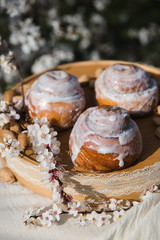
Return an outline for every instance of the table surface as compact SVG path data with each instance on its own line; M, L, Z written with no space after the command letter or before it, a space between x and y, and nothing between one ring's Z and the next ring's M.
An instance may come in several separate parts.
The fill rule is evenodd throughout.
M116 222L109 225L105 225L101 227L97 227L96 225L91 225L82 227L77 224L77 219L70 216L64 215L61 218L60 222L56 225L54 225L50 228L46 227L42 227L24 226L22 219L23 214L25 209L29 208L34 204L38 203L45 204L45 206L52 206L52 201L49 199L33 192L24 187L17 182L11 184L0 182L0 239L3 240L26 240L30 239L35 240L35 239L42 240L42 239L49 240L49 239L56 240L62 239L69 240L77 240L81 239L85 240L92 239L110 239L119 240L123 239L154 240L160 239L160 227L159 229L160 215L159 213L160 209L160 194L154 194L151 198L144 201L140 204L133 207L129 210L126 213L121 219Z

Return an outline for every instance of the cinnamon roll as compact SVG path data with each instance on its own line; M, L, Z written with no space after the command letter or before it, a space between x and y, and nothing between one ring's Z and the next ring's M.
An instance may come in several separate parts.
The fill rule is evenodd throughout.
M124 109L114 106L100 105L102 106L94 107L90 108L81 114L74 126L71 133L69 143L70 153L72 162L80 167L92 170L101 171L110 171L118 169L123 168L131 164L139 157L142 150L142 140L141 135L139 129L134 121L130 119L128 112Z
M95 87L96 97L98 104L104 104L118 106L123 108L127 110L130 114L138 116L146 115L155 110L158 103L158 87L156 81L150 77L148 73L137 65L127 64L129 65L123 64L114 64L104 70L95 83Z
M75 122L85 106L85 102L84 93L78 81L77 77L74 76L65 72L56 70L57 71L53 71L47 72L39 77L32 85L28 91L25 98L25 103L28 108L31 118L36 117L41 118L45 116L51 123L55 127L59 129L64 129L70 127Z

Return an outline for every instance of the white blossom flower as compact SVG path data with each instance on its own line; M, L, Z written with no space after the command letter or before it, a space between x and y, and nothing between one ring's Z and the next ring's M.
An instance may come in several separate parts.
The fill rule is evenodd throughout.
M59 208L57 204L53 204L53 208L52 211L57 221L60 221L60 215L62 212L62 211L60 207Z
M47 225L48 227L52 227L51 226L53 222L54 220L55 222L55 220L54 216L50 214L50 211L47 211L43 213L42 216L42 222L41 220L42 225Z
M159 25L155 24L156 23L152 23L147 27L149 28L143 27L141 28L137 30L138 29L130 29L128 32L128 36L132 38L135 38L139 39L139 40L142 45L146 45L150 43L152 40L156 40L160 33L160 29Z
M2 100L0 102L0 111L3 112L7 110L7 102Z
M53 57L53 54L45 54L41 56L42 57L37 58L33 64L31 69L34 74L38 73L42 71L46 71L44 70L49 69L55 67L59 64L59 61Z
M131 205L130 201L127 200L125 204L126 206L130 208L131 206Z
M51 170L55 169L56 165L55 164L52 160L52 159L43 158L45 157L42 155L40 155L36 157L36 160L39 162L40 162L40 166L40 167L45 168ZM40 160L40 159L41 159L41 163ZM37 157L41 157L39 158Z
M100 59L100 55L98 51L97 50L93 50L90 54L89 59L94 60L99 60Z
M46 145L50 144L51 137L49 133L48 135L49 129L47 125L42 125L42 127L40 127L38 123L34 123L34 124L28 126L27 128L28 130L28 134L33 145L35 146L39 146L43 144L47 144Z
M96 225L98 226L102 226L105 222L105 224L110 224L110 219L112 218L111 215L105 213L105 212L101 212L103 213L97 215L96 221Z
M102 24L103 26L105 22L105 18L101 15L97 13L93 13L90 20L92 24L96 24L97 26L97 24L101 26Z
M8 122L8 120L5 114L3 113L1 113L0 116L0 127L1 127Z
M13 17L17 17L29 11L30 10L32 5L35 1L36 0L13 0L15 1L9 0L3 0L2 3L2 8L4 8L8 11L7 12L11 18Z
M55 67L61 63L63 61L68 62L73 61L74 58L74 54L72 49L66 45L63 44L62 46L62 44L57 46L53 49L53 52L49 54L45 54L38 58L37 58L33 64L31 69L33 73L38 73L44 70Z
M153 186L150 191L152 192L156 192L158 190L158 186Z
M41 155L39 154L43 154L44 150L44 146L41 146L33 145L32 148L34 152L35 153ZM22 132L25 133L25 131ZM32 144L33 144L33 143L31 140ZM28 131L27 130L27 132L28 132Z
M38 26L34 24L32 19L30 18L28 18L23 21L20 21L17 23L12 22L11 29L10 42L14 45L20 45L22 50L25 54L29 54L32 52L38 51L40 47L41 47L45 44L45 40L42 38L41 37L40 30L39 26Z
M38 213L39 215L41 211L44 210L45 206L38 204L35 205L31 208L31 207L28 209L26 209L23 215L23 221L27 221L27 223L30 223L26 220L30 220L28 219L32 218L31 222L32 221L35 219L31 217L38 216Z
M119 204L124 200L117 200L112 198L111 200L110 198L110 201L109 208L114 211L115 210L117 209L118 205Z
M49 130L49 128L45 125L44 125L39 129L40 130L36 132L36 142L34 142L38 144L37 145L45 144L46 145L50 145L51 139L51 135L47 133Z
M100 214L96 213L98 212L92 211L91 213L86 215L86 219L90 222L88 223L96 224L98 226L102 226L104 223L109 224L110 224L111 215L107 214L104 212L103 212Z
M56 164L54 162L50 162L49 165L49 169L52 170L56 168Z
M5 73L9 73L13 72L16 68L17 67L13 64L12 60L12 56L8 55L11 53L9 51L9 54L5 56L6 55L1 55L0 58L0 64Z
M57 131L53 131L55 130L52 128L50 128L50 132L52 140L56 135L57 137Z
M12 139L11 136L7 135L4 139L3 137L3 143L4 141L5 145L10 145L12 143Z
M55 186L53 189L53 193L52 198L54 203L59 203L61 199L61 195Z
M33 208L30 207L29 209L26 209L23 215L23 221L27 221L32 215L33 212Z
M35 124L29 125L27 126L28 132L28 134L31 139L31 141L34 141L34 137L37 131L39 131L40 127L36 122Z
M123 210L119 211L114 211L113 214L113 220L114 222L120 219L125 213L125 211Z
M43 149L43 152L41 154L37 155L36 160L39 162L45 161L49 160L53 158L53 153L48 151L48 149Z
M46 117L38 118L39 117L34 117L33 119L34 123L36 123L40 125L41 126L45 124L48 125L49 123Z
M48 172L48 171L44 169L44 170L41 171L42 175L42 180L43 182L47 182L50 181L50 177L54 174Z
M62 37L68 40L74 41L81 40L80 43L80 47L85 49L85 48L89 46L91 42L90 37L91 39L91 34L89 29L86 27L81 14L77 13L73 15L65 15L60 19L57 18L53 20L50 20L49 23L53 28L54 33L58 38L62 38ZM65 25L65 29L64 26L62 29L61 25Z
M45 209L45 206L41 204L40 204L36 203L38 204L33 205L33 213L31 214L37 215L43 210Z
M21 119L20 118L20 115L11 107L9 107L9 109L10 113L6 115L10 118L13 118L17 120Z
M22 96L16 96L12 98L13 103L15 104L15 108L17 111L21 111L23 106L23 100Z
M21 152L23 148L22 147L16 139L13 139L10 147L9 152L10 157L19 156L20 152L20 150Z
M55 137L51 139L51 145L50 143L51 152L52 150L53 154L57 154L56 155L60 153L60 148L59 148L61 144L57 139L57 137L56 139Z
M94 0L93 3L95 7L98 11L100 11L104 10L104 9L110 2L110 0Z
M86 219L91 223L95 223L96 222L98 217L98 213L94 211L90 212L92 213L86 215Z
M40 154L42 155L37 155L36 159L39 163L40 161L40 166L44 168L49 168L47 169L51 170L55 169L56 166L53 160L54 160L53 155L53 153L51 152L49 152L48 155L44 155ZM46 150L48 150L47 148Z
M79 209L81 203L78 201L76 202L72 201L68 203L68 207L70 208L69 213L69 214L75 216L73 217L77 216Z
M150 33L148 29L144 28L141 28L138 32L138 37L142 45L147 45L149 42L150 41L149 36Z
M106 210L108 209L108 205L106 201L105 201L98 203L98 206L97 207L99 211Z

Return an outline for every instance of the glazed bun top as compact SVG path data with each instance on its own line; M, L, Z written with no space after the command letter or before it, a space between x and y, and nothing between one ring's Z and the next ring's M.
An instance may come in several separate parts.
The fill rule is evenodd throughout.
M140 92L145 90L149 87L151 83L151 79L148 73L144 70L138 66L130 64L126 64L119 63L117 64L112 65L104 70L102 78L103 78L104 83L110 91L112 91L116 93L127 93Z
M60 70L56 70L54 71L50 71L43 74L33 83L27 92L25 98L25 104L28 108L29 114L31 118L36 117L43 118L41 117L46 117L51 123L54 127L57 127L57 130L61 130L68 128L73 125L76 120L84 108L85 104L84 92L80 85L77 77Z
M92 131L100 136L105 137L112 137L116 136L129 128L130 123L130 119L129 115L125 109L124 111L124 109L112 106L98 106L100 107L93 108L91 112L90 110L86 118L86 123L90 129ZM116 121L116 125L115 123Z
M74 76L63 71L57 70L53 71L47 72L42 75L33 83L31 87L28 91L25 98L25 102L26 106L30 109L30 111L37 113L44 110L52 111L53 107L52 109L51 103L71 103L77 101L81 103L84 97L83 95L84 95L83 91L78 81L78 78Z
M51 71L44 74L40 76L36 83L37 90L40 92L43 92L47 94L50 94L56 98L68 98L68 97L70 98L74 96L79 93L80 87L77 77L74 76L63 71L59 71L57 70L55 71Z
M138 134L140 140L139 142L138 151L141 152L142 145L140 133L138 128L135 122L131 120L129 114L126 110L119 107L106 105L101 105L96 107L92 107L88 109L80 115L73 128L70 137L70 144L72 155L72 160L74 164L77 157L81 150L81 147L85 144L87 144L87 148L92 149L101 154L114 153L119 153L117 158L119 161L119 165L121 168L124 164L124 159L128 153L132 152L129 143L133 141ZM112 139L115 139L114 145ZM125 148L122 147L125 145Z

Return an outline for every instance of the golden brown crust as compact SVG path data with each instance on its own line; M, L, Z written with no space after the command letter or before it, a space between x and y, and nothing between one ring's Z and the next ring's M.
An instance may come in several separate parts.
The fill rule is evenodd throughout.
M119 169L124 168L133 163L139 156L141 152L142 148L142 140L140 132L135 122L131 120L129 115L126 110L118 107L112 106L101 105L96 107L90 108L83 112L75 124L70 136L69 145L72 160L74 164L82 168L89 169L93 171L101 171L99 172L113 171Z
M85 143L84 144L81 149L75 161L75 164L81 167L86 169L90 169L94 171L98 171L102 172L113 171L119 169L124 168L132 164L137 159L138 155L138 154L136 151L136 147L138 147L139 140L139 136L137 134L135 138L135 139L128 144L127 145L134 149L134 154L128 154L124 159L124 166L122 167L119 166L119 162L118 158L116 161L116 159L119 155L116 153L109 153L105 154L97 153L98 152L94 150L87 147L89 144L89 142ZM113 144L118 143L119 140L117 139L110 139L109 141ZM70 151L72 147L70 142L70 144Z
M155 100L154 99L152 103L151 106L149 101L148 100L144 106L143 104L143 108L146 109L150 107L151 110L148 112L144 112L143 110L140 112L135 112L137 111L130 112L131 115L136 116L146 116L154 112L156 108L157 104L157 101ZM118 103L113 101L112 99L105 97L107 98L103 98L103 96L102 96L98 98L97 97L97 101L99 105L109 105L118 106L120 107ZM141 104L141 102L137 101L135 105L134 106L135 108L139 108Z
M54 126L58 126L62 128L66 128L70 127L74 124L76 117L77 119L77 114L76 110L78 107L78 102L70 103L57 102L55 103L50 103L50 107L52 110L53 111L44 110L37 113L35 108L30 101L30 104L33 110L32 111L29 109L30 110L29 113L31 117L32 118L37 117L41 118L43 117L47 117L48 121ZM84 108L85 104L85 100L83 100L83 105L81 109L80 110L81 112ZM79 116L79 111L78 114Z

